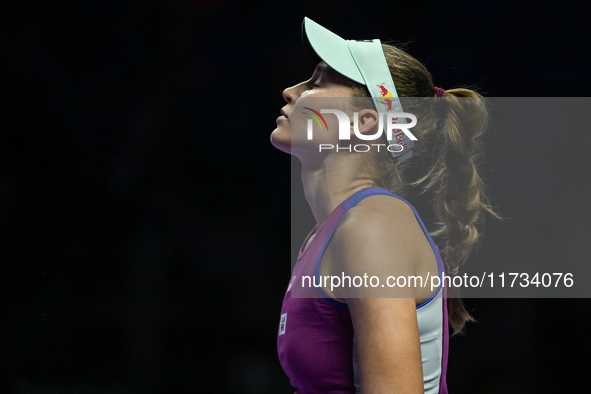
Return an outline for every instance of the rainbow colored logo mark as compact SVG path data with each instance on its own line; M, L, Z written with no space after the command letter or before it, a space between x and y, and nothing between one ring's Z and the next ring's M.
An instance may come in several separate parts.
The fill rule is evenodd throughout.
M321 128L322 131L323 129L323 127L321 123L320 124L320 120L321 119L328 132L328 127L326 122L323 116L318 112L308 107L305 107L303 108L313 112L315 114L313 114L306 112L302 112L305 114L310 116L318 123ZM321 118L319 120L318 118L319 116Z

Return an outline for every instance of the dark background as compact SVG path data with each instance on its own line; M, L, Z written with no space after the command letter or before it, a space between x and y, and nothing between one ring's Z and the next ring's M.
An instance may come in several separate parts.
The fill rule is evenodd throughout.
M289 384L280 367L275 348L281 302L290 274L290 157L272 148L268 139L283 103L281 90L310 76L314 66L300 40L300 22L306 15L345 38L378 38L408 43L407 51L427 64L438 86L478 85L485 95L497 97L589 96L591 89L589 50L589 2L499 1L402 1L345 3L341 1L102 1L88 1L14 2L0 13L1 116L0 173L0 393L291 393ZM508 220L501 224L490 221L476 260L555 261L557 273L563 260L588 262L591 134L570 129L545 132L525 128L510 136L497 129L491 135L484 168L492 202ZM478 323L470 325L465 336L452 339L448 378L451 393L527 393L588 392L591 305L587 299L466 300Z

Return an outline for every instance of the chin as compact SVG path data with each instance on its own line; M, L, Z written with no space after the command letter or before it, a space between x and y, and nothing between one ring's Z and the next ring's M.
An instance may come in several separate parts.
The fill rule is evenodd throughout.
M277 129L271 134L270 139L270 141L273 146L278 149L286 153L291 154L291 140L288 138L281 138L284 136L281 136Z

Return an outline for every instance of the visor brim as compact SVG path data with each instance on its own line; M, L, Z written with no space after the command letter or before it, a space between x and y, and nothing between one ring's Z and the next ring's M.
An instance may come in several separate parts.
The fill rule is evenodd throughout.
M317 61L323 61L333 69L342 75L358 83L365 85L364 79L358 68L349 48L347 41L325 28L305 16L302 25L302 38L311 54Z

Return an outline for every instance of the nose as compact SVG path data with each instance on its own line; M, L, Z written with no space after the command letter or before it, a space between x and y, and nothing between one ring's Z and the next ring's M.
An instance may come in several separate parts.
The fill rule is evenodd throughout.
M289 87L284 90L282 94L283 97L286 102L292 104L299 96L298 89L297 89L299 85L294 85L296 86Z

